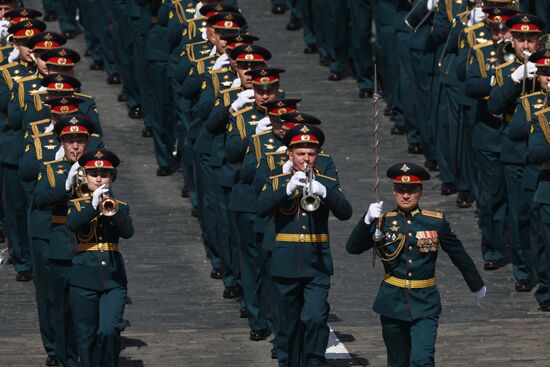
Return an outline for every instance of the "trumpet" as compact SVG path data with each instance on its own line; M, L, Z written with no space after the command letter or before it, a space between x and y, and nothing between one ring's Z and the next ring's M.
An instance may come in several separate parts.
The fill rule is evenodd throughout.
M437 4L433 9L429 10L427 6L428 0L418 0L413 6L409 12L405 17L404 21L407 26L414 32L416 32L429 18L437 9Z
M85 197L89 197L91 194L88 188L85 178L85 171L83 167L82 167L78 169L75 180L75 184L73 190L74 195L80 198Z
M108 216L113 216L117 213L119 208L119 204L118 201L112 198L106 194L104 194L102 199L100 203L99 204L99 210L102 215L105 216L110 217Z
M300 205L303 210L309 212L313 212L317 210L320 206L320 200L319 196L312 194L313 190L314 171L312 167L308 172L307 169L307 163L304 163L304 171L308 173L308 176L305 183L303 190L303 196L300 201Z

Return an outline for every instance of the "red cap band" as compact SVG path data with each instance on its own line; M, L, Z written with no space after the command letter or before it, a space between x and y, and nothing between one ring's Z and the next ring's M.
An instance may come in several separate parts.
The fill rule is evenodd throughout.
M487 17L487 21L495 23L504 23L512 16L500 15L490 15Z
M47 40L48 41L43 41L39 42L34 45L33 49L50 49L57 48L61 47L61 44L55 41L51 41Z
M268 114L278 116L287 113L294 112L297 110L296 106L288 106L284 107L275 107L271 109L268 110ZM284 124L288 126L291 123L292 122L287 122ZM296 124L297 123L294 123L294 127Z
M272 76L260 76L253 78L252 82L255 84L269 84L277 82L280 80L278 76L270 75Z
M106 160L91 160L87 162L86 162L84 166L86 168L113 168L113 166L111 162Z
M311 134L301 134L293 137L290 142L290 145L299 144L319 144L319 142L316 136Z
M50 108L50 109L52 113L60 114L64 114L73 113L78 111L78 106L76 105L57 105Z
M60 136L71 134L84 134L88 135L89 133L88 129L84 126L80 125L70 125L72 126L67 126L62 129L60 133Z
M396 176L393 182L396 183L406 184L409 183L422 183L422 181L418 176L410 175L398 175L400 176Z
M60 57L56 56L48 59L46 63L49 64L53 65L68 66L74 66L74 63L72 59L64 57Z
M230 20L226 20L222 19L213 24L212 27L216 28L229 29L240 29L240 27L238 23Z
M10 23L15 24L24 21L28 20L32 20L35 18L20 16L16 17L10 18Z
M68 83L52 82L47 85L47 89L49 90L56 91L73 91L74 89L72 85Z
M41 30L36 28L29 28L27 29L22 29L15 32L14 37L15 38L25 38L30 37L37 34L41 33Z
M236 61L253 62L257 62L255 61L261 62L265 62L265 61L264 57L260 54L246 53L242 53L237 56Z
M511 29L511 31L520 32L541 32L541 30L538 25L534 24L514 24Z

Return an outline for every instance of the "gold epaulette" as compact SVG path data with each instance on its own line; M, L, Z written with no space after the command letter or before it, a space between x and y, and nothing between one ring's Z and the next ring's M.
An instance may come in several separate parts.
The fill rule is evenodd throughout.
M53 131L51 132L47 132L43 133L35 134L32 135L33 138L41 138L41 137L54 135Z
M16 81L19 83L20 83L31 80L36 79L38 79L38 76L36 75L28 75L30 76L26 76L21 78Z
M209 73L212 74L224 73L225 72L230 71L230 69L225 67L220 69L214 70L209 70Z
M238 111L234 112L232 112L232 116L235 117L251 110L252 108L253 110L253 106L248 106L243 108Z
M50 161L42 163L46 166L46 168L47 178L49 183L52 188L55 188L56 183L55 182L55 178L53 170L51 164L54 163L62 161L63 160L53 160L55 161Z
M384 217L394 217L398 215L399 214L395 211L391 211L391 212L386 213L385 212Z
M494 68L498 70L508 66L513 63L515 62L515 60L511 60L507 62L498 65Z
M466 26L463 30L463 32L468 33L472 31L480 28L484 26L485 24L482 22L478 23L475 23L477 24L467 27Z
M0 70L5 81L7 85L10 90L13 88L13 80L10 73L9 73L8 69L14 66L18 65L18 63L17 62L13 62L8 64L0 66Z
M91 200L89 197L78 197L80 198L71 199L70 201L74 203L74 202L78 202L88 200L88 201Z
M281 174L269 177L270 180L272 180L272 187L273 191L274 191L278 190L279 182L279 178L282 177L291 175L291 173L285 173Z
M231 102L230 97L230 92L232 92L241 89L241 87L233 87L235 88L231 88L220 91L220 92L223 96L224 107L225 106L229 106Z
M46 94L49 92L46 90L34 90L29 92L31 96L42 95L42 94Z
M19 64L18 62L13 62L3 65L0 66L0 70L2 70L10 68Z
M44 165L48 165L59 162L63 161L63 159L57 159L59 160L55 160L44 162L43 163Z
M545 94L540 91L536 91L538 92L531 93L520 97L521 103L524 109L525 113L526 120L528 123L531 119L531 105L529 99L530 97L534 97L538 95L543 95ZM532 106L536 109L542 107L542 103L540 103L537 108L537 103Z
M532 96L539 95L544 95L544 93L540 91L537 91L526 95L520 96L520 99L524 99L528 98Z
M40 133L38 129L38 126L47 123L51 122L51 120L49 119L43 119L30 123L29 125L34 136L35 135L41 134Z
M285 173L279 174L278 175L270 176L269 179L273 179L289 175L291 175L291 173L289 172Z
M269 131L265 131L261 133L252 135L252 138L255 149L255 156L258 163L261 159L262 151L260 141L260 137L269 133L271 133L270 129Z
M206 18L202 16L198 18L189 19L187 22L188 24L187 31L189 35L189 39L194 39L197 33L197 24L195 24L199 21L204 21L205 19Z
M486 42L480 43L475 45L474 48L473 46L474 50L476 50L489 46L494 45L494 42L492 41L488 41Z
M421 210L421 214L427 216L441 219L445 216L444 215L443 213L429 210Z
M264 153L267 155L265 156L282 155L286 155L287 153L287 151L285 150L283 151L268 152ZM266 132L270 132L272 131L268 131ZM260 135L259 133L258 135Z
M319 153L318 156L325 157L330 157L330 155L325 153Z
M95 133L93 133L89 136L100 138L101 136L102 135Z
M90 99L93 99L93 96L81 93L73 93L75 96L82 97Z
M482 78L486 78L488 77L487 70L485 64L485 57L482 50L481 49L485 47L493 45L493 41L488 41L490 42L486 42L478 44L473 47L476 53L476 57L478 61L480 72L480 74Z
M335 182L337 181L336 179L331 177L320 174L316 174L316 176L323 178L328 179Z
M502 69L510 65L515 62L515 60L511 60L507 62L506 63L500 64L495 67L495 77L496 81L499 86L503 86L504 84L504 78L503 74Z
M546 108L536 112L535 113L535 114L538 118L539 116L548 112L550 112L550 107L548 107Z
M41 123L49 122L52 120L48 118L44 119L43 119L35 121L30 123L29 125L33 126L43 124Z
M81 211L81 207L80 202L83 201L89 201L92 199L89 197L81 197L79 198L71 199L70 202L72 202L77 210L77 211Z
M3 50L7 48L13 47L13 45L9 44L5 44L7 45L0 46L0 50Z

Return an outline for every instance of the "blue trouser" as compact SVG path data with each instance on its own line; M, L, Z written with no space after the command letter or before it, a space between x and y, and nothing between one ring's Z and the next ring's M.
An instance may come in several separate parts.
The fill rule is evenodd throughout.
M127 293L127 288L121 287L101 291L82 288L75 286L70 286L70 300L73 310L76 336L79 350L81 367L111 367L118 366L118 360L121 344L121 332L124 328L123 316Z
M323 274L312 278L294 278L272 277L273 303L277 310L276 325L276 347L279 367L312 366L327 367L325 353L329 336L329 328L327 322L330 308L327 301L330 284L330 275Z
M508 227L513 257L512 259L514 276L518 280L532 280L531 269L530 244L529 218L527 213L529 212L529 203L525 195L522 185L524 170L524 164L503 163L506 190Z
M14 267L16 272L32 271L27 222L28 218L26 194L20 177L18 171L18 166L2 163L3 193L4 210L6 217L5 225L7 234L7 238L10 250L10 254L14 262Z
M504 257L502 252L503 246L504 224L506 213L506 196L504 178L504 169L500 157L500 153L478 150L476 156L480 166L479 195L478 201L479 213L479 221L481 229L481 237L482 253L484 261L501 261Z
M387 351L387 367L427 367L434 366L435 347L438 325L438 316L427 317L418 319L411 321L404 321L382 316L380 317L383 336Z

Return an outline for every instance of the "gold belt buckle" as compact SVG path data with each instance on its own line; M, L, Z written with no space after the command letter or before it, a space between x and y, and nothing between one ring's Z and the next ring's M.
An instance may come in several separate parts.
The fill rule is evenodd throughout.
M405 279L404 287L408 289L412 288L411 287L411 281L407 279L406 281Z
M100 252L104 252L103 251L104 244L102 243L98 243L98 249Z
M305 236L304 234L300 234L299 237L299 242L305 242Z

